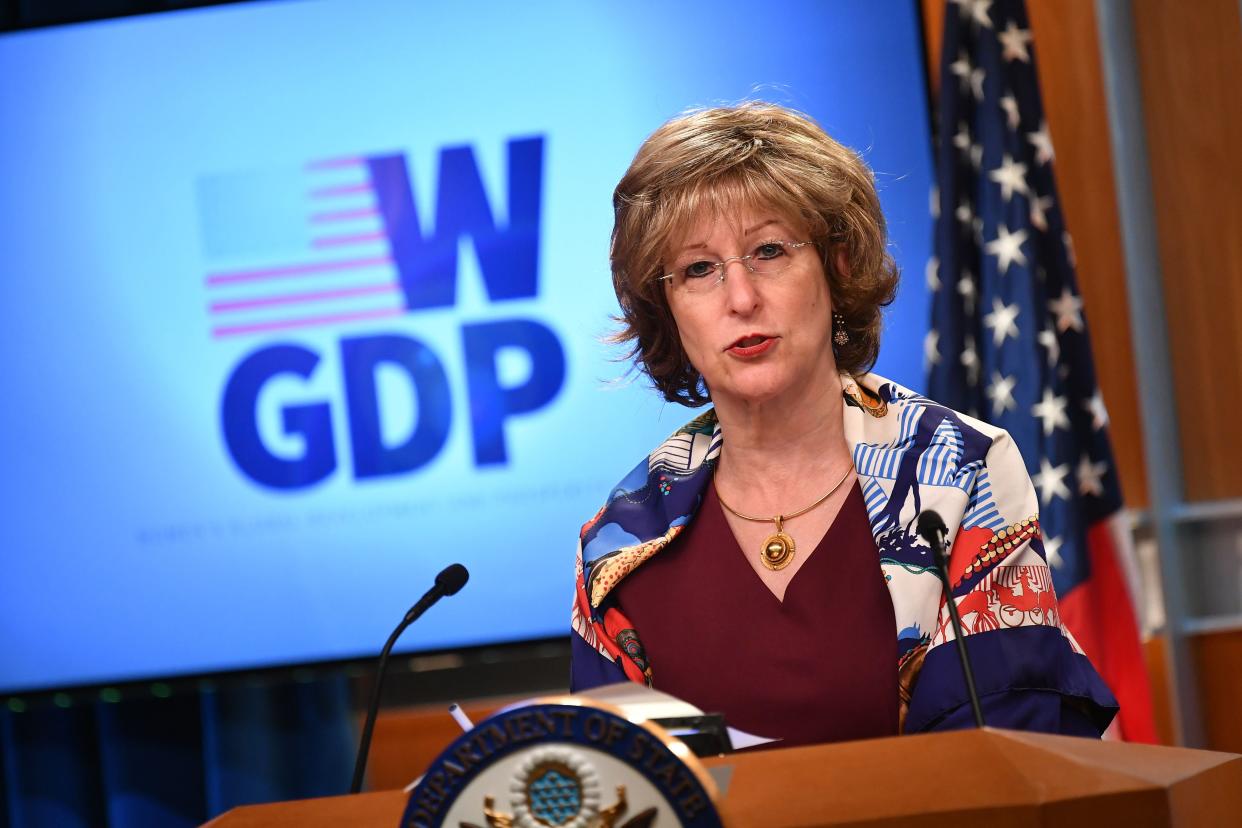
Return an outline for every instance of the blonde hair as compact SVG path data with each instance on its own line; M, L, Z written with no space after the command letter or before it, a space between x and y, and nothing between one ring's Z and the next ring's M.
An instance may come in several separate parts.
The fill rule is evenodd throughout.
M806 115L768 103L748 103L737 106L694 111L665 123L646 140L613 193L614 219L610 256L613 283L621 309L621 330L612 338L619 343L634 343L629 355L669 401L700 407L711 399L700 375L687 359L664 291L662 260L671 243L706 211L724 212L741 205L768 207L807 233L797 241L814 241L820 254L835 312L842 314L851 341L835 350L838 369L853 375L867 372L878 357L882 307L893 300L899 275L887 247L887 232L872 174L856 153L834 140ZM844 273L837 270L838 253L844 253Z

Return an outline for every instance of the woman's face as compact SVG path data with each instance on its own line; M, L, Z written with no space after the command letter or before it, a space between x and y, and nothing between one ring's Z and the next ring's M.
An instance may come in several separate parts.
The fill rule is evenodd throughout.
M688 359L703 376L715 402L761 403L812 392L837 381L831 346L831 300L818 248L811 244L798 248L772 246L768 242L807 242L806 233L769 208L744 207L725 213L717 212L701 215L684 238L674 240L665 258L668 272L686 277L665 281L668 300ZM735 256L784 259L785 268L776 274L751 273L744 262L727 262L724 282L707 291L703 289L719 277L707 267ZM688 286L699 287L698 292L688 292Z

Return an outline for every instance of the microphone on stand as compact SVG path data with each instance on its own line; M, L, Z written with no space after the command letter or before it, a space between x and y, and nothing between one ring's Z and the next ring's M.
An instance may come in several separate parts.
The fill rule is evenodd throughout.
M371 739L380 700L382 684L390 651L401 634L416 620L442 597L456 594L466 583L470 575L463 565L455 563L442 570L436 577L435 584L408 612L387 640L380 654L376 679L365 722L356 759L350 793L359 793L362 783Z
M977 727L982 729L985 725L962 629L958 609L951 593L948 571L948 554L945 548L945 540L948 533L947 527L939 514L933 510L925 510L917 516L916 533L930 544L932 549L955 636L955 641L960 658L967 691Z

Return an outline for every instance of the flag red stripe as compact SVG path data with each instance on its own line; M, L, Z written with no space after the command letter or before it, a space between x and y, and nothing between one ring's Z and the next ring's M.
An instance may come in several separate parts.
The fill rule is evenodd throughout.
M1117 559L1117 553L1108 522L1104 521L1089 526L1087 542L1091 576L1067 594L1058 598L1062 622L1073 635L1120 703L1119 719L1122 739L1131 742L1157 743L1150 688L1135 615L1128 590Z

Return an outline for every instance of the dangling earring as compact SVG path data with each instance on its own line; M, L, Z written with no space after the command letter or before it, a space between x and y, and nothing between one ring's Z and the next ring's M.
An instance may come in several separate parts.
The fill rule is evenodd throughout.
M832 340L836 346L840 347L849 343L850 339L845 323L844 316L835 311L832 313L833 331Z

